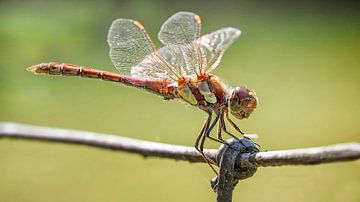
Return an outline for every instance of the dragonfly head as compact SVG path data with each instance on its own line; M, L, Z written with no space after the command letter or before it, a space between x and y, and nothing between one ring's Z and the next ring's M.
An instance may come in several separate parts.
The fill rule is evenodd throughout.
M236 87L232 92L230 96L230 103L229 101L230 107L230 111L232 115L239 119L248 118L252 112L253 112L257 105L258 101L257 97L255 92L250 90L243 86L241 87Z

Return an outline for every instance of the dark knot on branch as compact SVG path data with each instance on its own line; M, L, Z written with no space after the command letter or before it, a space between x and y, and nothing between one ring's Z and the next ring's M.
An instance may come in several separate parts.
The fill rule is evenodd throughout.
M218 201L229 201L224 199L230 199L231 202L232 191L235 186L239 181L253 176L257 169L256 167L246 166L248 164L242 159L249 159L250 156L254 156L259 150L257 146L253 141L248 138L243 138L239 140L233 139L228 140L227 142L220 147L216 158L219 165L219 175L211 180L211 186L218 196Z

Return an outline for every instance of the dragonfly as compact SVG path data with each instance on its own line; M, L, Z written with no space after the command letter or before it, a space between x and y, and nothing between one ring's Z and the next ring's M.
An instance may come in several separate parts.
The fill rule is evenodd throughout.
M109 72L88 67L58 62L41 63L27 68L27 70L36 74L71 76L77 76L115 82L142 89L160 96L166 100L179 99L206 112L208 116L197 137L194 146L217 175L217 170L212 166L216 163L204 154L204 146L206 138L222 143L226 143L221 134L224 132L234 138L239 139L228 130L226 124L230 124L240 135L246 135L230 117L229 113L239 120L248 118L258 105L258 99L255 92L244 86L233 88L229 87L217 76L212 73L219 64L224 53L229 47L240 35L240 30L232 27L225 27L205 35L201 35L201 17L193 13L181 11L174 14L164 22L158 34L158 38L164 46L158 49L141 23L136 20L120 18L113 21L108 32L107 41L110 48L110 57L119 74ZM210 136L211 132L217 124L217 137Z

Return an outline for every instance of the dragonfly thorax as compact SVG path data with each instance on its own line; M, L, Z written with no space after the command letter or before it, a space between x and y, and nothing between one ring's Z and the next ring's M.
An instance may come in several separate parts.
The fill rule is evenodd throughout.
M258 100L255 92L250 90L245 87L236 87L231 93L229 101L230 107L230 111L232 115L239 119L248 118L250 115L255 109L257 105Z
M178 81L178 85L177 90L179 97L180 98L185 101L192 105L203 106L208 106L225 103L229 97L225 86L221 80L217 77L213 75L207 75L202 77L197 76L189 78L182 78Z

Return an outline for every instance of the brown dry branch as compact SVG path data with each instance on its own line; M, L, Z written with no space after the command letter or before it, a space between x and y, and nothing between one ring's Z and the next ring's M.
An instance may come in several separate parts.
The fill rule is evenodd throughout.
M245 179L252 176L256 171L257 167L292 165L311 165L325 163L356 160L360 158L360 143L349 143L318 147L287 150L276 151L258 152L256 146L250 139L245 138L238 141L233 139L226 142L230 146L222 145L219 150L211 149L205 150L205 154L214 161L221 165L219 167L220 174L211 181L211 186L217 194L217 202L232 202L232 191L238 180ZM45 127L21 124L17 123L4 122L0 124L0 137L9 138L19 138L24 139L79 144L106 149L118 150L133 153L139 154L146 157L150 156L154 157L169 158L177 160L183 160L191 162L204 162L202 156L192 147L181 146L140 140L113 135L75 130L62 129Z
M167 144L122 137L115 135L104 134L74 130L62 129L29 125L7 122L2 122L0 125L0 137L15 138L46 141L79 144L107 149L117 150L139 154L148 157L154 157L169 158L177 160L183 160L191 162L205 162L200 154L192 147ZM242 167L260 167L271 166L294 165L309 165L334 162L355 160L360 158L360 143L347 143L328 146L298 149L275 151L259 152L251 154L246 154L242 155L236 160L236 164ZM216 161L217 150L213 149L207 149L204 153L213 160Z

